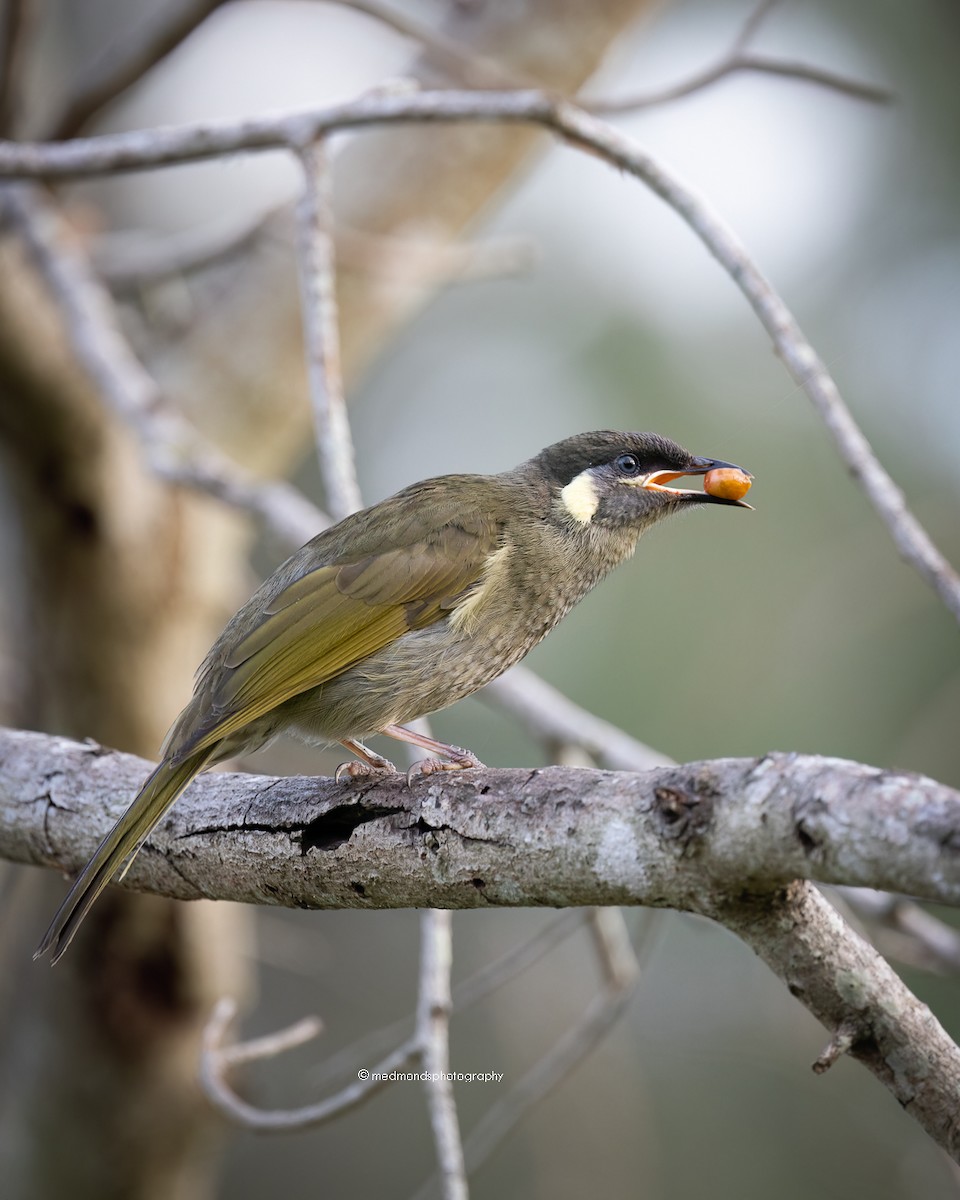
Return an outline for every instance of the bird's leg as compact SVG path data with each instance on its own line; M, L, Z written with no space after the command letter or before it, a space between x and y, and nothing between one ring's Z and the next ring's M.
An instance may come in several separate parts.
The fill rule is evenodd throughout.
M335 772L335 781L339 783L345 775L351 779L367 777L375 773L396 774L397 770L394 764L384 757L375 753L358 741L344 738L341 743L345 748L356 756L355 760L339 764Z
M428 758L413 765L407 773L408 784L418 775L426 775L442 771L466 769L485 765L472 752L463 748L444 743L399 725L389 725L380 730L382 734L426 750L447 760L443 761L437 758Z

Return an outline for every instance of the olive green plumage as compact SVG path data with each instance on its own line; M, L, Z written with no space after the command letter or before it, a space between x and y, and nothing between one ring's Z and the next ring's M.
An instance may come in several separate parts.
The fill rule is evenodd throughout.
M37 953L53 948L53 962L62 954L97 895L131 857L194 776L217 761L261 747L283 730L312 741L341 742L375 768L386 764L356 740L379 731L408 742L416 736L397 727L469 695L522 658L594 584L631 553L644 530L668 514L695 503L737 504L702 492L673 489L656 482L731 465L696 457L658 435L601 431L566 439L513 470L495 476L453 475L420 482L322 532L278 568L228 624L198 671L194 694L165 739L160 764L81 873L53 921ZM478 762L469 752L418 739L456 768Z

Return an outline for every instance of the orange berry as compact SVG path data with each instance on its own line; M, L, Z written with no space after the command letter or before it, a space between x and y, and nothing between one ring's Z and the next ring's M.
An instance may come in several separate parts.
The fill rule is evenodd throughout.
M737 468L716 468L706 473L704 480L704 491L713 496L724 499L739 500L750 490L752 481L751 476Z

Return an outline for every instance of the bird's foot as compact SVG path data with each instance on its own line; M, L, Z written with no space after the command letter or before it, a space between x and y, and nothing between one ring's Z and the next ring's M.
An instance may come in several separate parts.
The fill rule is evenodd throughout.
M396 766L386 758L370 750L358 741L344 740L341 744L358 756L357 759L342 763L337 767L334 776L335 782L340 783L346 778L350 781L384 775L394 775L398 773Z
M372 765L360 760L352 760L338 764L334 774L335 782L340 783L346 779L350 781L380 776L387 776L399 774L396 767L388 762L385 766Z
M472 752L459 747L448 746L444 749L449 752L447 761L434 758L423 759L413 764L409 769L406 776L408 786L420 777L442 772L461 770L485 766Z

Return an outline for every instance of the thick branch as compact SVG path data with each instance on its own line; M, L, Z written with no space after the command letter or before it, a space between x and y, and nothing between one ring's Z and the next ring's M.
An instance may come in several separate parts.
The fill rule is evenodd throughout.
M877 1076L904 1107L955 1160L960 1156L960 1059L957 1048L924 1004L920 1003L868 943L855 934L819 891L805 883L795 883L777 895L743 898L710 914L744 939L787 985L789 990L835 1035L813 1067L820 1074L842 1053L850 1053Z
M903 892L942 903L960 904L960 793L924 777L889 772L839 759L777 753L758 759L725 759L635 773L575 769L473 770L407 786L402 778L340 785L327 778L208 775L196 780L126 875L125 885L187 899L203 897L312 908L545 906L640 904L700 911L719 900L783 887L796 878ZM9 730L0 732L0 858L76 870L142 782L149 765L138 758L46 735Z
M960 793L920 776L891 773L837 759L781 754L750 760L727 759L629 774L565 768L538 770L474 770L406 785L403 778L341 786L328 779L209 775L197 780L135 861L124 883L182 898L209 897L311 908L550 906L636 904L683 909L714 917L744 937L830 1030L834 1039L818 1063L822 1070L848 1046L949 1153L960 1156L956 1098L960 1091L960 1051L882 959L799 879L879 887L960 904ZM0 856L74 870L140 784L148 764L95 746L34 733L0 732Z

